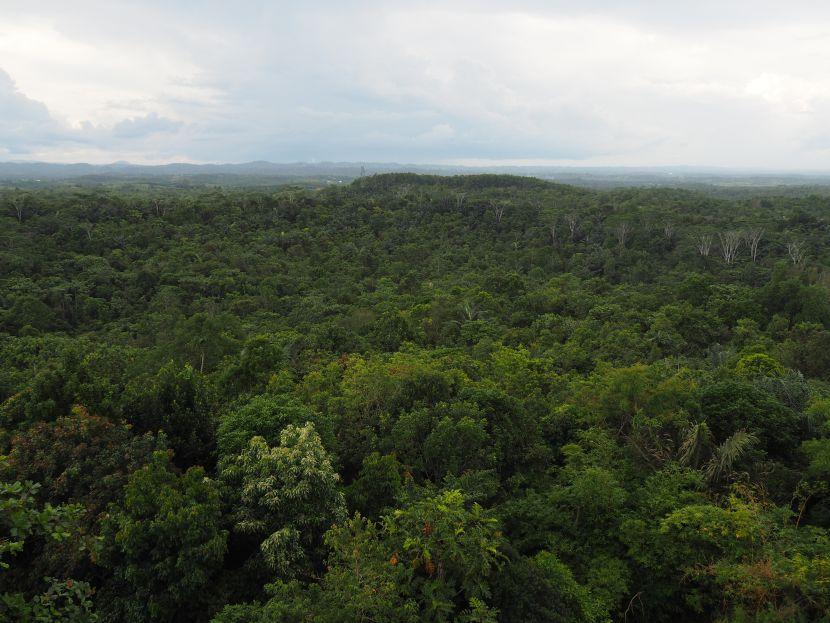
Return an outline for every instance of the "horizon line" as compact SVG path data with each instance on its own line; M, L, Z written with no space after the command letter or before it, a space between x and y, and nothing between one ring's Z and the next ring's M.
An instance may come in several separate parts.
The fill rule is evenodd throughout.
M261 159L257 160L230 162L195 162L183 160L176 160L154 163L143 163L120 160L99 163L82 161L68 162L61 162L42 160L12 160L0 161L0 166L37 166L74 167L72 166L158 168L171 166L204 167L235 167L255 165L319 167L337 165L413 168L434 168L478 170L487 169L545 169L598 171L607 170L650 171L672 172L670 171L754 174L821 175L830 176L830 169L816 169L720 165L674 164L625 165L619 164L587 164L500 160L469 162L425 162L421 163L390 161L358 160L312 160L274 161Z

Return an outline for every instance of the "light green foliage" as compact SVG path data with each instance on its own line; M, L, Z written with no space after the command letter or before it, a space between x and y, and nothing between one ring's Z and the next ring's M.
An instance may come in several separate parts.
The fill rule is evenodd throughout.
M824 398L813 400L805 410L805 416L810 428L823 436L830 436L830 399Z
M661 529L663 518L677 509L702 503L706 500L704 476L699 472L671 464L663 469L652 473L632 494L633 506L620 525L620 538L627 550L627 557L632 563L632 586L635 594L641 592L632 605L641 616L660 620L670 619L673 613L683 612L683 596L686 589L683 580L684 566L687 562L682 551L676 547L674 537Z
M311 620L309 615L318 597L317 591L306 591L303 586L295 581L290 582L276 582L266 586L266 592L271 598L264 603L258 602L231 605L227 606L211 620L211 623L306 623ZM395 619L387 619L394 623Z
M788 511L766 507L740 490L730 495L725 506L695 505L682 508L668 515L662 522L661 531L670 536L685 557L684 570L698 586L687 598L690 605L702 612L707 611L730 621L753 620L773 621L810 620L825 615L830 607L830 595L826 588L830 578L830 560L827 534L813 529L799 530L788 523ZM723 594L727 599L716 599Z
M466 507L462 493L449 490L434 497L417 501L406 508L397 510L384 518L384 528L388 538L395 547L400 564L411 567L423 584L421 589L424 594L433 595L434 607L440 608L440 598L432 591L440 589L446 595L454 595L458 590L469 598L487 598L491 594L487 577L501 565L502 554L498 551L501 539L496 519L490 516L477 504Z
M340 480L311 422L301 426L289 425L281 431L279 445L272 447L261 437L253 437L242 452L225 463L220 477L228 500L233 509L234 530L255 537L259 542L259 550L268 567L282 576L290 576L319 544L323 534L331 525L345 517L344 495L340 489Z
M817 476L825 478L830 478L830 439L813 439L802 442L802 449L809 461L809 468L808 473L813 476Z
M247 446L250 439L255 436L263 437L268 443L273 444L279 441L281 431L289 424L300 425L314 419L314 414L309 408L290 396L266 394L254 397L248 402L224 415L220 418L217 430L217 454L221 462L239 454Z
M777 361L768 355L761 353L757 353L744 356L739 360L735 366L735 372L740 376L751 379L767 377L774 378L780 377L784 375L785 371L784 367Z
M381 620L393 623L413 623L421 620L419 613L420 607L411 589L416 570L397 558L401 555L387 540L383 530L379 525L358 515L333 528L326 536L326 543L331 552L328 561L329 569L321 581L319 603L310 610L315 613L312 620L343 623L360 620ZM433 601L430 606L440 611L440 616L446 616L446 603Z

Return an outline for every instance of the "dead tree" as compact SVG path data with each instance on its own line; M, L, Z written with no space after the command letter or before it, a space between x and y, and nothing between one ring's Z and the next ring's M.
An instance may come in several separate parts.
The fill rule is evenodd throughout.
M551 242L554 247L558 247L557 228L557 223L555 222L549 225L549 230L551 238Z
M792 241L787 243L787 250L790 258L793 263L793 265L798 266L802 264L806 256L806 250L803 242L799 241Z
M745 236L746 241L749 248L751 258L754 263L757 259L758 253L758 247L764 232L764 228L754 227L756 228L751 228L746 231Z
M663 226L663 234L665 239L670 242L673 238L675 230L675 225L670 221L664 221Z
M153 202L157 216L166 216L167 210L168 210L167 206L163 204L160 200L154 198Z
M718 235L720 243L722 255L726 264L733 264L737 256L737 252L740 246L742 239L742 235L740 231L734 230L724 232L719 232Z
M406 184L395 187L394 194L396 199L401 200L405 198L409 195L410 189L410 185Z
M568 227L570 234L570 238L571 242L575 241L576 233L579 228L579 222L578 218L576 214L570 214L565 217L565 221Z
M497 221L500 225L505 209L505 205L501 203L499 204L493 204L492 206L494 210L496 217Z
M697 236L696 245L700 255L704 257L708 257L710 253L713 240L713 236L709 234L701 234Z
M623 222L618 225L615 230L615 234L620 247L625 247L628 239L631 232L631 227L627 222Z
M15 211L18 222L22 222L26 196L22 194L15 194L11 200L12 205Z
M456 196L456 205L458 209L462 209L466 195L466 193L458 193Z

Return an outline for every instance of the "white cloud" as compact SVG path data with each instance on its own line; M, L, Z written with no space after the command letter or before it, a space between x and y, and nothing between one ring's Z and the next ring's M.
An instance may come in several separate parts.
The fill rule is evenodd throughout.
M252 2L76 2L71 6L52 0L32 4L9 0L0 7L0 66L16 80L15 106L47 117L35 124L12 116L0 124L0 153L24 153L56 160L167 160L173 158L204 161L352 159L422 162L485 160L647 165L664 164L830 168L826 137L830 120L830 4L817 2L727 1L702 0L692 5L612 0L488 2Z
M450 140L455 137L455 132L453 128L450 124L442 123L434 126L416 137L416 141L427 143L427 144L440 143Z

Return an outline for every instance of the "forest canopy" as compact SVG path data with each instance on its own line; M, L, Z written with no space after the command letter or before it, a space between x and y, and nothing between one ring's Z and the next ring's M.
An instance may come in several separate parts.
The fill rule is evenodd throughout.
M830 620L830 198L820 195L717 198L685 190L630 188L599 192L510 175L436 176L388 173L318 190L292 186L257 190L136 185L0 189L0 620L154 623L331 622L805 622Z

